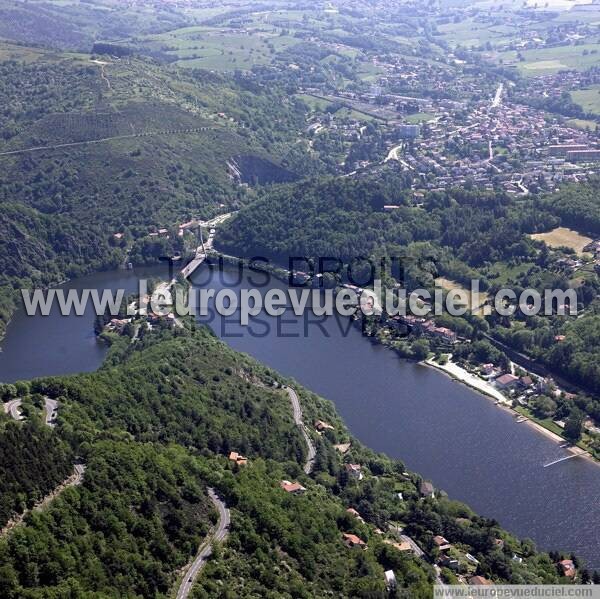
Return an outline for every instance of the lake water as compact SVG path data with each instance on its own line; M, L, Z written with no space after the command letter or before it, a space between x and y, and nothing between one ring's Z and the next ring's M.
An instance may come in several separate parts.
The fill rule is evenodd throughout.
M483 516L495 518L506 528L520 536L533 538L540 548L573 551L587 560L589 566L600 569L600 467L579 457L544 469L543 465L567 454L555 443L495 406L493 402L434 370L399 359L393 352L373 344L345 319L302 319L289 312L280 320L262 315L243 328L234 316L226 319L219 317L209 322L216 334L235 349L247 353L334 402L354 435L370 447L396 457L457 499L464 501ZM10 324L0 357L0 381L11 381L45 375L89 371L99 367L106 349L94 339L92 313L82 317L63 317L55 312L50 317L27 317L20 311ZM135 290L138 276L164 274L164 270L122 271L94 275L65 285L69 288L103 288ZM205 267L193 276L198 285L238 290L252 287L246 276L237 282L237 272L212 273ZM268 286L286 288L280 281L269 281Z

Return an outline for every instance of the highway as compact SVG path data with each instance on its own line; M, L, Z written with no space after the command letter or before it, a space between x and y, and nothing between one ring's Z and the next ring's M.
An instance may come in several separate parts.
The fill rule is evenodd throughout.
M230 514L229 510L213 489L209 487L208 492L210 498L219 512L219 520L215 531L211 534L207 538L200 547L197 555L191 565L187 568L177 594L177 599L187 599L195 581L208 558L212 553L212 543L216 541L220 542L226 539L230 523Z
M310 437L307 432L303 419L303 415L298 396L295 390L290 387L285 388L288 394L292 404L294 422L300 430L306 442L308 450L308 454L306 462L304 466L304 472L309 475L312 471L316 454L316 449Z

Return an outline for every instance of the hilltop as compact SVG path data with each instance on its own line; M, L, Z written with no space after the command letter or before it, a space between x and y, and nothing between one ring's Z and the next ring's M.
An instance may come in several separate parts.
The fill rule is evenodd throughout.
M558 583L557 569L548 555L537 553L529 541L522 542L438 491L430 498L418 474L407 472L403 464L369 450L349 434L333 405L226 346L205 329L154 330L134 345L123 339L116 341L103 368L92 374L41 379L19 385L18 394L27 399L31 392L51 396L59 400L58 426L52 436L87 464L82 485L67 489L46 508L25 518L26 522L0 541L3 597L56 597L75 591L109 596L166 596L177 580L176 571L190 558L216 518L207 501L207 487L214 487L231 509L230 537L209 562L196 585L195 597L333 596L382 597L386 594L383 572L393 568L399 587L409 589L413 598L428 597L437 575L430 562L438 557L434 535L446 537L464 575L478 574L499 581L518 583ZM306 427L318 453L311 475L302 472L307 448L293 417L288 395L280 388L291 383L299 393ZM283 480L297 481L304 492L287 493L280 487ZM31 423L4 423L0 437L6 445L8 432ZM239 466L227 458L232 450L243 455L248 462ZM364 549L347 547L351 534L366 544ZM23 542L36 545L36 553L22 553ZM457 580L451 570L442 569L441 576L448 581ZM523 557L522 563L511 559L515 553ZM464 557L470 553L479 565ZM408 537L417 549L406 546ZM29 422L37 418L30 410Z

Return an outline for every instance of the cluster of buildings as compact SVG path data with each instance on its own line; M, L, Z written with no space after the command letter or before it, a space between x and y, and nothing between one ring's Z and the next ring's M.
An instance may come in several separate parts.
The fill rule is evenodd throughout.
M502 189L512 195L528 195L530 189L552 191L564 182L584 180L600 171L600 149L589 133L566 125L559 119L539 110L524 105L503 101L498 105L487 101L471 105L462 105L439 110L435 122L426 125L426 134L405 149L404 154L397 159L402 169L412 171L417 189L440 190L469 183L488 190Z
M600 84L600 70L596 69L592 69L581 71L570 69L563 69L560 72L537 76L526 88L526 92L529 100L536 100L546 102L550 99L558 99L562 97L564 93L587 88L594 85Z
M397 315L390 318L390 323L393 328L404 330L408 329L411 332L418 335L422 335L431 339L436 340L444 344L453 345L458 343L459 339L457 333L446 327L438 326L434 319L430 319L420 318L413 315Z

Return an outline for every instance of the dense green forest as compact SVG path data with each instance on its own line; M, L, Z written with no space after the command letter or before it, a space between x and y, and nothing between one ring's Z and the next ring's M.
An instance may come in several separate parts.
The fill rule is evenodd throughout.
M206 534L214 517L200 478L200 467L183 448L166 447L122 441L98 440L90 449L86 458L88 466L83 485L67 489L45 509L28 516L25 523L0 540L0 594L8 599L18 598L45 599L74 596L121 597L166 597L173 583L175 570L185 564Z
M325 256L338 257L348 261L360 256L371 256L381 252L399 258L428 243L441 271L454 267L466 271L471 267L482 268L497 261L514 259L525 260L536 255L536 245L526 234L551 229L560 220L549 212L539 211L537 201L517 202L504 194L465 189L456 189L428 194L422 206L414 207L412 192L399 174L388 172L361 179L343 179L311 180L267 191L259 200L241 211L225 228L219 242L226 250L246 256L267 256L287 263L288 256L304 256L315 258ZM385 210L383 206L398 206L392 210Z
M45 496L69 475L73 468L73 457L71 448L62 441L58 435L35 421L22 425L11 422L3 424L0 433L0 529L4 526L13 514L19 514Z
M322 418L334 427L323 435L311 434L317 447L317 461L310 477L301 470L307 450L295 424L287 394L278 388L286 380L248 357L234 352L204 328L151 331L133 346L125 339L116 340L103 367L94 374L36 379L30 386L20 384L18 394L30 391L58 398L61 406L55 435L87 464L82 485L67 489L47 507L26 517L25 523L0 540L2 597L40 599L79 595L110 597L166 597L177 580L176 570L188 561L216 518L206 496L206 486L215 487L233 511L230 536L206 567L194 591L196 597L320 597L333 593L348 597L383 597L386 593L382 571L394 568L399 584L417 598L428 598L435 575L429 561L398 550L395 527L400 525L433 557L433 535L443 534L462 552L471 552L480 562L476 569L464 563L465 572L516 583L559 582L559 575L550 556L536 552L531 541L521 542L499 528L495 521L480 518L467 508L440 495L435 499L422 499L419 492L420 476L406 471L402 463L372 452L350 436L332 404L298 387L307 423ZM298 481L307 489L304 497L285 493L278 484L284 479ZM343 542L342 533L354 533L367 543L367 550L349 549ZM345 463L361 463L364 478L359 485L347 474ZM250 458L247 466L231 465L226 456L233 449ZM23 497L33 492L24 479L18 483ZM342 456L333 446L350 442L350 451ZM28 432L29 424L12 423L13 430ZM347 512L348 507L358 510L364 521ZM524 558L522 564L511 560L514 552ZM455 574L445 570L442 575L450 582Z
M593 236L600 236L600 206L598 200L598 194L600 190L600 178L594 178L585 184L571 185L564 186L561 190L545 199L543 205L549 210L559 216L563 225L574 229L582 233L587 233Z

